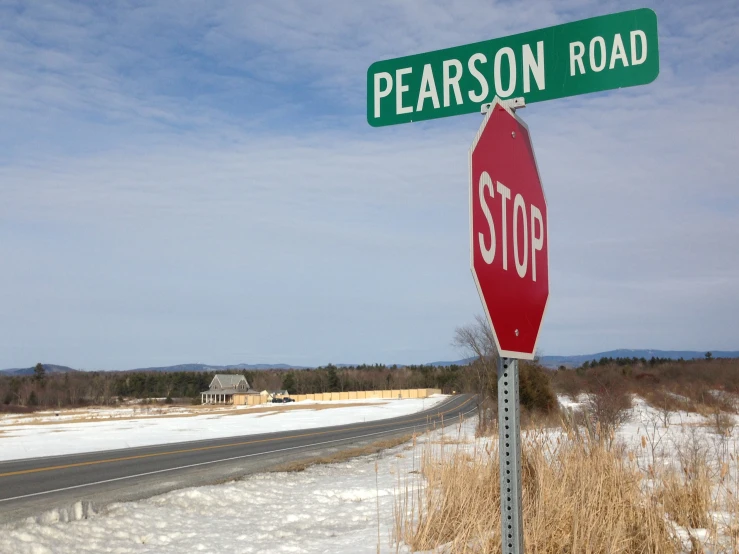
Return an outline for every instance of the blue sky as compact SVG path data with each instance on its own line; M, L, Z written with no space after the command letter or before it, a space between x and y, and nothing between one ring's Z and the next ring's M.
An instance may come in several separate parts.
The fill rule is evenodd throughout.
M662 73L652 85L531 105L519 113L530 126L549 206L551 297L539 345L544 354L590 353L614 348L739 349L739 185L734 166L739 150L739 8L734 1L686 2L421 2L203 1L117 2L114 6L58 0L53 2L3 2L0 14L0 367L28 366L40 361L84 368L117 369L188 362L314 364L356 362L417 363L462 357L450 344L455 327L470 322L482 310L468 267L467 151L482 119L475 114L377 130L365 123L365 71L373 61L468 43L646 5L658 13Z

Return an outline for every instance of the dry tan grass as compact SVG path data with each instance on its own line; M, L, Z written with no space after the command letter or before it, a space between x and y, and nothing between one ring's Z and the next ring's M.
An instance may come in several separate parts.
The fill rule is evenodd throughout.
M374 454L382 450L394 447L409 441L413 440L413 435L402 435L404 436L394 437L377 441L362 447L358 447L340 451L330 455L311 458L283 464L274 468L272 472L298 472L303 471L309 467L315 465L336 463L345 461L352 458Z
M708 528L711 523L709 516L712 497L711 493L712 485L707 466L703 466L688 474L681 474L675 471L668 472L659 479L659 485L658 494L665 510L671 519L683 527L692 528Z
M541 434L524 443L523 476L524 527L526 552L538 554L580 553L677 553L680 546L667 522L663 508L643 484L644 476L615 449L608 449L606 441L588 441L571 434L554 441ZM395 508L395 536L416 550L435 550L446 544L444 552L455 553L481 552L499 553L501 544L499 483L497 446L491 445L486 450L466 451L461 449L448 455L433 455L427 450L423 455L422 472L429 486L415 488L410 484L401 485Z
M461 439L456 437L448 436L443 436L439 439L431 440L429 444L438 445L460 445L471 444L472 441L468 439Z

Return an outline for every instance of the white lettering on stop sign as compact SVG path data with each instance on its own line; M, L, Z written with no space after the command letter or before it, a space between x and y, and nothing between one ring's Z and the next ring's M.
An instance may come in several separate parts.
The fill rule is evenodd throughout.
M511 190L500 182L496 182L494 187L491 176L484 170L479 178L478 191L480 204L488 225L490 238L489 245L486 245L486 237L482 232L478 232L478 243L484 262L489 265L494 263L496 256L496 227L494 218L486 200L485 191L489 191L490 197L494 199L496 190L500 196L500 212L501 254L502 266L504 270L508 270L508 245L511 240L516 272L520 278L525 278L528 272L529 258L529 250L531 254L531 277L534 283L537 279L536 263L537 259L536 253L543 249L545 238L545 230L540 209L531 203L528 208L525 201L521 194L516 194L512 206L512 236L509 240L507 227L509 203L511 196ZM519 244L519 226L523 237L522 244Z

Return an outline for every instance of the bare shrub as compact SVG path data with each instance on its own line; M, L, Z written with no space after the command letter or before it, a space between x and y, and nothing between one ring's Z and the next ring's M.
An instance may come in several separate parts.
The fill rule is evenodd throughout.
M642 392L641 396L653 407L658 411L661 420L664 427L669 426L671 414L680 411L695 411L695 407L691 401L683 395L661 388L654 388Z
M639 415L640 421L639 431L642 449L648 449L649 457L649 463L647 467L643 467L637 458L637 465L644 471L654 474L655 468L658 468L658 461L664 460L665 448L662 443L667 433L666 429L669 425L669 411L666 416L662 413L652 413L648 411L641 411Z
M478 421L475 433L477 437L490 436L496 433L498 429L497 416L497 401L488 396L478 400Z
M715 359L710 361L704 360L659 360L655 361L637 360L628 361L624 366L624 360L602 360L597 364L570 370L565 369L551 372L551 378L554 389L561 394L566 394L574 398L580 391L590 392L604 384L622 389L645 398L655 407L669 411L681 410L708 414L715 406L727 413L738 413L737 398L739 394L739 359Z
M729 414L724 412L717 408L716 407L710 417L713 430L717 435L729 435L735 424L735 418Z
M472 380L471 387L478 395L478 418L479 426L478 433L484 433L493 427L497 414L495 409L497 392L497 368L498 354L494 336L489 324L483 316L478 314L475 318L475 322L455 329L455 333L452 344L461 351L476 358L469 366Z
M576 399L584 390L585 383L580 371L581 370L568 369L560 369L552 373L552 381L554 389L557 393Z
M484 316L477 315L474 323L456 329L452 344L467 355L476 358L468 367L472 382L470 388L478 394L478 436L488 435L496 428L497 410L497 378L498 354L494 336L488 322ZM519 361L519 395L522 408L530 412L537 411L546 414L556 413L558 404L551 383L549 372L536 363Z
M695 405L695 412L710 418L716 411L731 412L736 412L736 408L734 400L727 394L721 391L711 388L703 386L697 386L685 392L693 401Z
M617 428L629 419L629 411L632 406L632 399L630 394L623 389L602 387L596 392L590 394L586 405L587 411L597 425L597 432L600 437L608 438L609 444Z

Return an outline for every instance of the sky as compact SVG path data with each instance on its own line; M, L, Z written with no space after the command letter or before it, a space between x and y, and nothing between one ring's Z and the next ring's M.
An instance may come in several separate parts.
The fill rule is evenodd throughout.
M183 363L422 363L465 356L451 345L455 329L483 311L469 268L467 152L483 118L476 114L376 129L366 123L366 71L374 61L470 43L633 8L650 7L658 14L661 75L649 85L532 104L518 113L529 126L548 203L551 293L538 345L544 355L584 354L619 348L739 350L739 179L733 166L739 152L739 6L734 0L632 2L475 0L343 2L326 0L94 2L5 0L0 11L0 368L30 366L40 361L87 369L115 369Z

